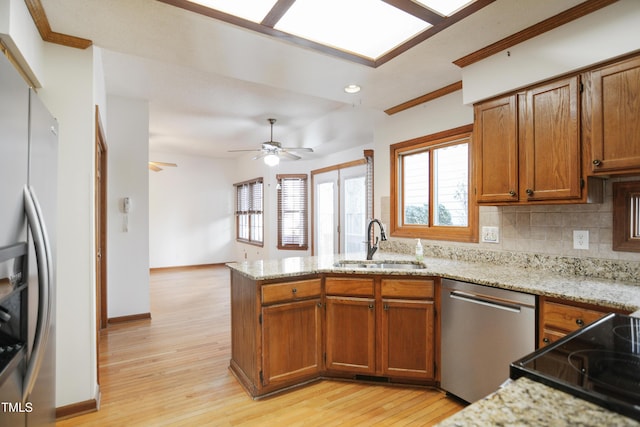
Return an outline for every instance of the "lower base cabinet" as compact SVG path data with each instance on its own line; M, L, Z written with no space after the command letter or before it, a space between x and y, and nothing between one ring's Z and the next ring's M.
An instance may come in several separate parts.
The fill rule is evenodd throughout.
M399 380L424 381L435 381L435 281L430 279L402 279L378 277L374 278L327 277L325 281L326 303L326 368L329 374L333 373L386 377Z
M276 386L280 384L287 384L308 378L316 376L320 373L322 365L321 361L322 341L321 318L321 303L320 298L263 307L262 312L262 370L261 381L263 386Z
M374 375L376 370L375 363L375 301L371 298L366 298L326 296L326 369L330 371L337 371L367 375Z
M435 313L433 301L420 301L385 299L383 303L382 328L382 346L381 351L383 375L391 377L418 379L431 379L435 378L434 337L434 325Z
M543 347L552 343L562 338L568 334L592 323L612 312L616 312L622 314L629 314L628 311L613 310L610 308L587 304L578 303L554 298L540 297L539 304L539 334L538 346Z

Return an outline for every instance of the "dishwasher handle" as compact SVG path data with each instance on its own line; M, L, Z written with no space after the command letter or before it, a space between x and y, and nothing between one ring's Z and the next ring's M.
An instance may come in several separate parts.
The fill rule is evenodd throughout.
M490 307L507 311L519 313L524 305L519 304L507 302L503 300L499 300L495 299L485 296L480 296L475 294L459 291L450 291L450 298L465 301L471 303L482 305Z

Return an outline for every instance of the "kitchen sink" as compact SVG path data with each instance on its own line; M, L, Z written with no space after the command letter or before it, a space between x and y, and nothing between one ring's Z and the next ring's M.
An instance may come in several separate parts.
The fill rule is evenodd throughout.
M352 261L342 261L334 264L334 267L341 268L351 268L374 269L420 269L425 268L424 264L420 263L412 262L400 262L388 261L374 262Z

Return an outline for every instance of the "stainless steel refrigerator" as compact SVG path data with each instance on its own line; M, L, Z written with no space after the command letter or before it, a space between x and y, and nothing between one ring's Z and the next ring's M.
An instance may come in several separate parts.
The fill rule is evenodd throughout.
M55 295L56 235L57 123L34 92L29 88L4 55L0 55L0 427L55 425Z

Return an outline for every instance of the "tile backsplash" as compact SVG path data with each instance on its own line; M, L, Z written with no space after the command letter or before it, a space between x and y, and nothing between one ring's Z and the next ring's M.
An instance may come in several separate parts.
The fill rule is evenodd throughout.
M435 256L452 257L461 257L465 259L497 263L508 262L524 266L543 265L558 272L625 280L637 281L640 274L640 253L612 251L612 220L613 216L612 199L612 178L605 181L605 197L603 203L594 204L545 205L497 206L481 206L479 213L479 232L485 227L498 227L498 243L463 243L423 240L426 255L431 251ZM398 239L392 237L386 246L388 250L410 253L415 244L412 239ZM574 233L576 231L588 231L588 249L574 249ZM383 197L381 201L380 219L386 224L390 224L390 197Z

